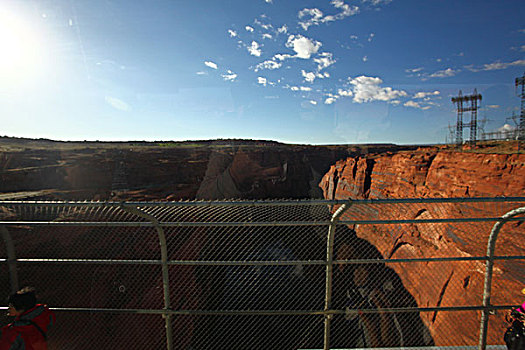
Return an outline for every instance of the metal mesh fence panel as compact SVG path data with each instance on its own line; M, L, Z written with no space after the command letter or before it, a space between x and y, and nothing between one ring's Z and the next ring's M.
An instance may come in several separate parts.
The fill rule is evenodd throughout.
M164 326L164 321L160 315L145 315L110 313L81 312L58 312L56 318L57 322L50 330L48 338L48 348L53 349L148 349L157 350L166 349L166 338Z
M477 345L479 337L488 238L496 220L509 210L525 205L525 199L437 199L433 200L319 201L135 203L30 203L0 202L0 225L7 230L16 259L10 258L5 238L0 253L4 296L10 293L12 273L16 273L20 286L31 285L36 287L42 300L57 308L57 325L50 335L50 349L126 348L130 349L323 349L326 330L332 348ZM492 305L514 305L523 298L519 284L523 285L523 260L516 259L524 252L524 227L520 220L510 220L502 231L496 250ZM488 344L503 344L499 338L503 310L490 317Z

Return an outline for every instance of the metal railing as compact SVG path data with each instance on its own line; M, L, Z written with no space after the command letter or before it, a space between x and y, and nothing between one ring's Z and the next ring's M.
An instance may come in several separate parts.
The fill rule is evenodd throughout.
M4 243L0 250L4 278L0 293L8 294L25 285L34 285L44 300L58 312L58 324L50 339L50 348L76 348L221 349L409 347L447 346L476 346L481 349L502 343L502 311L518 305L523 278L525 197L507 198L391 199L338 201L126 202L0 202L0 227ZM505 230L496 250L496 238L502 226Z

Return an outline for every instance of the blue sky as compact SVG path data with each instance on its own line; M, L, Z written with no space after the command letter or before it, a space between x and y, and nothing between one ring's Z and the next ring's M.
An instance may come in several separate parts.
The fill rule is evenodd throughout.
M455 124L456 114L450 99L461 90L468 95L475 87L483 96L479 118L485 119L484 128L488 133L513 122L505 119L518 112L519 100L515 93L514 80L525 72L525 3L521 1L373 0L289 1L285 0L163 1L99 0L87 1L65 0L3 0L0 4L0 104L0 135L68 140L186 140L228 138L268 139L293 143L323 144L389 142L404 144L445 142L449 125Z

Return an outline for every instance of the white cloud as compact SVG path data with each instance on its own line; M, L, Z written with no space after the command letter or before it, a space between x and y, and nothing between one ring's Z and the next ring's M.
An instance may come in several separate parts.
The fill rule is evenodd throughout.
M383 82L379 77L375 77L360 76L354 79L349 78L350 84L353 85L354 102L359 103L377 101L388 101L407 96L406 92L402 90L395 90L390 87L379 87Z
M313 105L317 105L317 101L313 100L308 101Z
M509 62L497 62L489 64L484 64L482 70L486 71L506 69L513 66L525 66L525 60L515 60L517 61Z
M380 5L385 4L385 5L391 2L393 0L362 0L363 3L370 3L375 6L379 6Z
M305 79L306 82L313 83L316 78L325 79L323 78L328 78L330 77L329 73L325 72L324 73L314 72L306 72L305 70L301 70L302 75Z
M252 40L251 46L248 46L247 48L250 54L257 57L261 56L261 51L260 46L257 42L253 41Z
M274 27L270 24L266 24L262 22L255 18L254 23L258 25L262 28L266 30L274 29L272 28ZM265 18L265 16L263 15L260 17Z
M307 87L301 86L300 87L296 86L292 86L291 85L290 90L295 91L311 91L312 89L311 87Z
M356 35L351 35L350 38L352 40L357 40L358 38L358 36Z
M262 36L263 39L272 39L272 35L267 33L264 33Z
M318 58L314 58L314 63L315 61L318 65L317 69L320 71L336 63L336 59L333 59L333 54L328 52L324 52L320 53Z
M111 106L116 109L121 111L128 112L132 110L130 106L125 102L117 98L109 96L105 96L105 101Z
M226 74L221 75L225 81L233 81L239 76L230 70L228 70Z
M203 71L199 71L195 73L198 75L208 75L208 73Z
M263 0L267 3L272 4L273 2L273 0Z
M257 80L259 85L260 84L264 86L266 86L268 82L266 78L262 77L258 77Z
M487 105L486 108L493 109L501 108L500 107L500 105Z
M238 35L236 31L229 29L228 32L231 38L232 37L237 37L237 35Z
M405 70L406 73L416 73L422 71L423 69L422 67L419 67L415 68L410 68Z
M336 98L334 97L327 97L324 102L326 104L331 104L335 102L336 100Z
M412 101L407 101L407 102L403 104L406 107L421 108L421 107L418 102Z
M313 72L307 72L303 70L301 72L303 77L304 77L306 82L313 83L316 77L316 74Z
M363 62L367 62L368 61L368 57L366 56L365 56L362 58Z
M429 77L434 78L442 78L455 76L461 70L455 70L451 68L448 68L444 70L437 71L430 75Z
M255 29L250 26L247 26L245 27L246 31L251 32L255 31L253 30Z
M496 130L499 132L511 132L515 130L517 128L509 124L504 124L504 125Z
M349 97L353 96L353 92L350 90L339 89L338 91L338 95L344 97Z
M415 99L419 99L426 98L430 96L435 96L440 95L440 92L436 90L437 91L431 92L417 92L414 96Z
M284 34L288 32L288 29L286 25L285 25L281 26L281 27L277 29L278 33Z
M272 70L280 68L282 65L282 63L280 62L276 62L272 60L268 60L257 64L257 66L255 68L255 72L257 72L260 70L265 69Z
M301 19L306 18L306 20L298 23L304 30L308 30L309 26L330 22L337 20L341 20L347 17L357 14L359 11L359 7L346 4L341 0L332 0L330 3L337 9L342 11L334 15L330 15L324 16L323 12L317 8L312 8L310 9L306 8L298 12L298 17Z
M290 58L293 56L286 54L275 54L273 58L278 60L283 61L288 58Z
M371 42L375 36L375 33L370 33L370 34L367 40L369 42Z
M205 61L204 64L209 67L216 70L217 68L218 70L218 65L215 63L211 61Z
M312 55L316 53L323 44L313 39L310 39L300 35L290 35L285 46L293 49L296 53L296 57L304 59L309 59Z

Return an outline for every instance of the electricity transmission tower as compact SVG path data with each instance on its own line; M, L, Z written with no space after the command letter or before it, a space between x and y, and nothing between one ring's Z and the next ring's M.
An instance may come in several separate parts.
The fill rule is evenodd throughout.
M464 96L463 97L461 89L458 96L451 99L453 103L457 106L456 140L456 144L459 148L463 143L463 128L470 128L470 137L469 142L473 145L475 145L477 140L477 131L478 127L477 123L478 101L481 101L482 97L481 94L478 94L476 88L473 94ZM466 123L463 120L463 114L466 112L470 112L471 114L470 122Z

